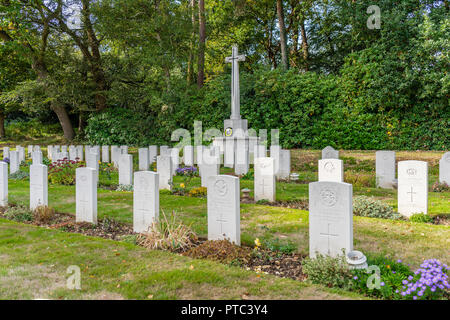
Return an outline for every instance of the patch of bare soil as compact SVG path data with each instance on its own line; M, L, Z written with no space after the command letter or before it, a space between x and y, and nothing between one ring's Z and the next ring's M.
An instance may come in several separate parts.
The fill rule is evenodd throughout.
M67 232L78 233L89 236L95 236L107 239L114 240L121 240L122 236L130 235L134 234L132 226L122 223L120 223L112 219L106 218L102 220L99 220L97 225L92 224L92 223L71 221L51 226L51 228L56 228Z
M194 258L199 258L212 260L227 264L236 265L256 272L276 275L280 277L289 278L296 280L302 280L307 277L302 273L301 261L307 256L295 253L287 254L259 248L253 248L242 246L237 246L225 240L216 240L214 241L207 241L181 254Z

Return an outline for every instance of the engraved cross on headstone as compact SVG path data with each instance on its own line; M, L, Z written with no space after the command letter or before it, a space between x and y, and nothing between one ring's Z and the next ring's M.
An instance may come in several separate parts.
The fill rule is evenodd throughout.
M220 223L220 231L221 235L225 236L224 232L223 231L223 223L229 222L227 220L222 217L222 215L221 215L217 218L219 219L215 219L217 220L215 221Z
M232 99L231 100L231 119L241 119L240 112L240 99L239 76L239 67L238 62L245 61L245 55L238 55L238 48L236 44L232 48L232 56L224 58L226 63L232 63L232 74L231 95Z
M320 233L320 235L325 236L327 236L328 246L328 254L332 253L331 252L330 247L330 237L338 237L338 234L331 234L330 231L330 223L328 223L328 229L327 233Z
M411 191L406 193L411 195L411 202L413 202L413 194L416 194L416 192L413 192L413 186L411 186Z

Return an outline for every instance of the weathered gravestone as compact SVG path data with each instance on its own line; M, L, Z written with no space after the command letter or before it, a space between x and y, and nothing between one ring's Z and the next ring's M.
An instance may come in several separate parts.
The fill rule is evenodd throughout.
M0 161L0 206L7 206L8 204L8 165L6 162Z
M43 155L42 152L38 151L33 151L31 156L32 158L32 163L33 165L38 164L42 164L43 159Z
M236 140L235 161L234 167L236 176L237 175L244 175L248 173L249 169L249 143L248 139L244 138L241 138L237 137Z
M393 189L394 187L396 167L395 165L396 157L394 151L376 151L376 181L377 187L389 189Z
M166 155L162 155L164 156L158 156L157 159L157 171L159 175L159 188L162 189L166 189L171 190L172 186L172 164L171 157Z
M240 246L240 187L239 178L237 177L227 175L209 176L207 198L208 230L208 240L228 240Z
M159 215L159 177L158 173L150 171L142 171L134 173L133 209L133 230L138 233L145 232L149 229L153 222L157 222Z
M317 253L334 257L342 254L342 248L347 253L353 250L353 219L352 196L352 184L337 182L320 181L309 184L309 239L310 243L309 248L311 258L316 257Z
M128 146L124 145L123 144L120 148L121 155L122 154L128 154Z
M133 183L133 156L129 154L121 154L119 161L119 185L132 185Z
M111 146L111 160L113 164L117 169L119 165L119 161L121 153L121 152L119 147L115 145Z
M33 145L28 145L27 149L27 153L30 158L31 156L32 151L33 153Z
M177 148L172 148L170 149L169 150L170 154L172 163L172 175L176 175L176 171L179 167L180 161L179 153L179 149Z
M318 169L318 180L321 181L344 182L344 176L343 161L339 159L323 159L319 160Z
M199 166L201 179L201 186L205 187L209 187L208 185L209 177L218 175L220 171L220 159L217 155L216 157L204 157L204 159L201 165Z
M158 146L154 145L150 145L152 146L149 146L149 156L150 164L152 164L156 162L156 158L158 155Z
M185 145L183 151L183 163L187 166L193 166L194 164L194 149L192 145Z
M166 145L162 145L164 146L160 146L160 155L166 156L170 156L170 151L168 146Z
M421 213L428 214L428 163L423 161L413 161L402 161L398 162L398 211L399 213L408 217L416 213Z
M101 155L101 161L104 163L109 163L110 161L109 145L105 145L101 147L102 154Z
M23 162L24 160L25 162L25 148L21 146L16 146L16 151L18 151L19 159L19 164Z
M76 155L76 160L80 161L84 161L83 145L79 145L76 147L77 153L76 151L77 157Z
M72 145L70 145L68 150L69 154L69 160L72 161L76 161L77 155L77 150L76 146Z
M281 151L281 146L277 145L271 145L270 148L270 157L274 159L274 165L276 177L278 175L280 163Z
M279 168L278 172L277 177L284 180L289 179L291 171L291 165L290 150L281 149L280 153L279 164Z
M3 150L3 159L8 158L9 160L10 156L10 148L8 147L4 147Z
M450 152L446 152L442 157L439 162L439 180L441 183L445 183L450 186Z
M47 148L47 157L48 159L53 161L53 157L52 159L53 154L53 150L54 146L50 145L48 145Z
M10 151L10 174L12 174L18 171L19 171L20 165L19 156L19 152L17 151Z
M255 201L263 200L267 200L274 203L276 196L276 187L275 176L274 159L266 157L261 157L259 158L255 158L254 171L255 169L254 184L254 195Z
M149 149L147 148L139 148L138 151L139 169L141 171L147 171L149 168L150 163L149 158Z
M262 144L258 144L254 146L254 157L257 158L263 158L267 157L267 153L266 146Z
M90 149L90 153L89 151L86 155L86 167L92 168L98 171L99 173L99 163L100 157L99 153L95 152L95 150L94 149Z
M326 146L322 151L322 159L339 159L339 152L340 151L336 150L330 146Z
M48 206L48 170L46 165L38 164L32 164L30 167L30 209L33 210L40 206Z
M88 222L92 223L97 224L97 189L98 175L95 169L85 167L81 167L76 169L76 222Z

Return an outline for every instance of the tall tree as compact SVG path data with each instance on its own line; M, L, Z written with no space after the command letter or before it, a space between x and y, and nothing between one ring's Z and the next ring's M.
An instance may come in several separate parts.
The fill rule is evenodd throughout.
M192 84L194 81L194 71L195 49L195 39L196 31L195 33L196 25L196 0L190 0L189 4L189 8L191 12L192 30L189 52L188 62L187 73L187 80L188 84Z
M205 70L205 58L206 36L206 24L205 9L205 5L204 0L199 0L199 38L198 61L198 68L197 85L200 89L204 84Z
M277 13L278 21L280 36L281 58L282 65L286 70L289 69L289 61L287 45L287 40L285 23L284 18L284 11L283 0L277 0Z

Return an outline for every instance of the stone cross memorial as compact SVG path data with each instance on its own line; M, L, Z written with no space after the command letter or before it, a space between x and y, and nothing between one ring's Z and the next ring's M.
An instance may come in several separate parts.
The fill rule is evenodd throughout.
M166 189L171 190L172 188L172 164L171 157L166 155L162 155L157 157L157 171L159 175L159 188L162 189Z
M395 177L396 169L395 163L396 161L395 151L376 151L376 185L380 188L393 189Z
M32 164L30 167L30 209L33 210L40 206L48 206L48 170L46 165L38 164Z
M411 160L409 161L402 161L398 162L398 211L399 213L408 217L416 213L421 213L428 214L428 163L423 161L417 161Z
M342 248L347 253L353 250L353 219L352 196L352 184L337 182L320 181L309 184L309 250L311 258L315 258L317 254L328 255L334 257L342 254Z
M336 150L330 146L326 146L322 151L322 159L339 159L339 152L340 151Z
M228 240L240 246L240 187L239 178L237 177L227 175L209 176L207 198L208 233L208 240Z
M450 152L446 152L442 157L439 162L439 180L441 183L445 183L450 186Z
M88 222L92 223L97 224L97 182L98 177L97 173L95 169L85 167L81 167L76 169L76 222Z
M254 171L255 169L254 184L254 195L255 201L266 200L271 202L275 201L276 195L276 188L275 175L274 160L273 158L263 157L255 158Z
M320 159L318 167L318 177L319 181L323 181L342 182L344 181L343 161L339 159Z
M8 165L6 162L0 161L0 206L7 206L8 204Z
M150 171L134 172L133 210L133 232L140 233L148 231L153 222L157 222L159 215L159 177L158 173Z

